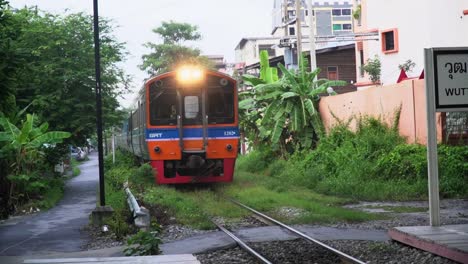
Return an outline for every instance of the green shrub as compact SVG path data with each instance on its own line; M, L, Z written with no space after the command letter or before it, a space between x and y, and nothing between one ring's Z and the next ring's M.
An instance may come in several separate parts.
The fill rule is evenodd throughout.
M149 164L143 164L143 165L133 170L132 175L130 175L129 180L132 189L134 188L139 189L136 191L142 192L149 186L155 185L154 170Z
M128 256L135 256L152 255L156 255L161 253L159 246L161 244L161 240L159 237L159 232L155 231L149 232L140 230L139 232L127 240L128 247L123 252Z
M115 163L113 163L113 158L112 154L107 155L105 158L104 162L105 170L108 170L114 167L119 167L130 168L135 167L138 163L135 156L131 153L125 150L119 149L118 148L115 152Z
M427 177L427 166L426 149L424 146L411 144L403 144L401 145L397 145L392 151L381 156L377 162L376 172L375 176L384 179L406 179L410 180L419 179L423 179Z
M130 217L128 208L123 209L115 210L113 215L110 218L106 219L105 223L109 226L110 231L114 233L116 239L120 241L121 240L126 236L132 232L132 228L130 226L127 221Z
M306 187L327 194L337 195L354 199L375 200L396 199L394 200L419 199L427 198L427 162L425 146L406 144L404 138L400 136L395 128L391 128L382 123L379 119L371 118L363 118L358 120L356 132L350 131L347 124L342 123L332 129L326 137L322 138L315 150L296 152L286 161L279 159L273 161L266 171L267 175L281 179L280 183L272 181L267 183L271 189L280 190L289 186L297 186ZM439 155L440 194L444 197L465 197L468 193L468 147L439 146ZM249 168L255 166L262 167L259 153L252 153L254 157L241 165Z
M236 169L244 171L253 172L260 172L265 170L273 160L277 159L272 151L267 149L261 149L249 153L249 154L239 157L236 162Z
M447 146L443 145L438 148L438 151L440 190L441 196L446 197L468 197L468 146Z

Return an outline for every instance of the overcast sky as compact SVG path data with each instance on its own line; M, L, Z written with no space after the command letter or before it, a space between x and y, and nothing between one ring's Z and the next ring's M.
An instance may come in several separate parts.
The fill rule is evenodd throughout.
M273 4L273 0L99 0L99 15L113 19L118 27L114 33L119 41L126 42L127 50L130 54L124 67L128 74L133 75L133 83L136 90L142 86L143 79L148 76L137 68L141 61L141 55L148 52L141 44L148 42L159 42L158 36L150 30L161 25L162 21L172 20L197 25L203 37L201 41L192 44L201 49L204 55L224 55L227 62L234 62L234 50L241 38L248 37L269 36L272 28L271 24L272 20L271 15ZM25 6L38 6L39 9L58 14L62 14L81 11L92 14L93 0L9 0L11 6L18 8ZM129 95L122 103L125 107L130 105L128 98L134 98Z

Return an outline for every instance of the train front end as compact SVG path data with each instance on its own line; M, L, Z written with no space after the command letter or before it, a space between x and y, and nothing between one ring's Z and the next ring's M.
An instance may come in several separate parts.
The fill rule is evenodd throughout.
M218 72L202 70L192 67L186 67L173 72L166 73L149 80L146 84L147 115L146 140L151 165L155 170L156 184L175 184L201 182L231 182L233 177L235 162L238 152L239 142L237 90L236 81L228 76Z

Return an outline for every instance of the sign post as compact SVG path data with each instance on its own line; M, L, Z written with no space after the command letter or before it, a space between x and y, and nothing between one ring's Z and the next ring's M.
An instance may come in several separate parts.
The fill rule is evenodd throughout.
M440 226L439 186L438 169L437 144L436 119L436 112L464 111L468 111L468 74L467 70L468 60L468 47L462 48L429 48L424 50L425 65L426 100L427 114L427 148L428 170L429 203L430 221L430 226Z

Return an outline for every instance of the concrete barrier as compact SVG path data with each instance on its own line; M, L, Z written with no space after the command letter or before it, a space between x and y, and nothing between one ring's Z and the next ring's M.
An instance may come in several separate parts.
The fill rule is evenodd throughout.
M126 193L127 197L127 202L131 211L132 211L133 216L135 225L136 226L140 229L147 230L150 226L150 217L149 210L139 205L135 198L131 192L128 186L128 182L124 184L124 189Z

